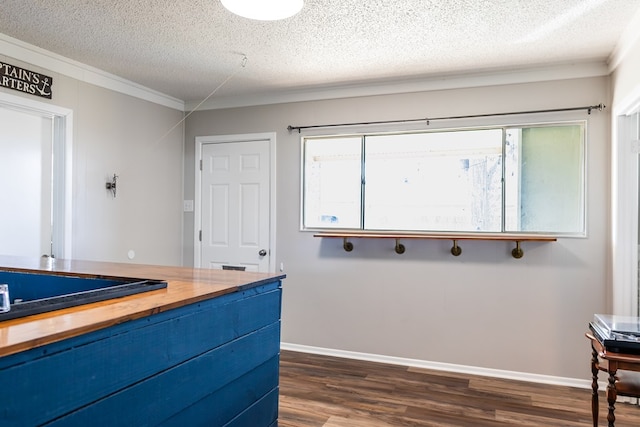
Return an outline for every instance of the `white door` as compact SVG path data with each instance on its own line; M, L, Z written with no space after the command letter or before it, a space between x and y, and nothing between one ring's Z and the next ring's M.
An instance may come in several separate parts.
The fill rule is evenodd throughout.
M21 111L0 106L0 182L2 186L0 193L0 255L31 256L52 255L52 163L53 119L34 112Z
M268 272L270 263L270 141L266 140L208 143L202 143L201 192L201 219L200 266L206 268L243 268L247 271Z

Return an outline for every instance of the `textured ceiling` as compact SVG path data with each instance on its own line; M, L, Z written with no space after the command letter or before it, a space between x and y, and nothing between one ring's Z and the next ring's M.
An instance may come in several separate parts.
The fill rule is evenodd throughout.
M229 77L234 75L215 95L226 97L425 78L436 76L533 67L584 61L606 61L640 9L639 0L306 0L303 10L292 18L277 22L254 21L232 15L216 0L0 0L0 33L108 72L187 102L201 101ZM241 67L243 55L247 56L246 67Z

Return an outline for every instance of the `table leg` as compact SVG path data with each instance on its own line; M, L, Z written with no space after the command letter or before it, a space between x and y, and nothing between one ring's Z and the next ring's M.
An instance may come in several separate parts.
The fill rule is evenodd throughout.
M598 358L598 353L592 345L592 358L591 362L592 380L592 400L591 404L592 408L592 417L593 427L598 427L599 410L598 389L598 375L599 371L598 366L599 361Z
M612 371L610 369L609 374L607 390L608 412L607 418L609 427L615 427L615 413L614 415L615 408L615 404L617 396L617 392L615 384L616 380L616 370Z

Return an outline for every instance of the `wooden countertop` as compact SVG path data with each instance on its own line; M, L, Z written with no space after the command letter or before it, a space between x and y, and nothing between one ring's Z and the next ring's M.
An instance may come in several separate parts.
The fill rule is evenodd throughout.
M81 261L45 258L24 258L0 256L0 269L8 270L80 274L93 276L100 275L163 280L167 282L166 288L128 296L10 320L0 321L0 357L16 353L132 320L200 301L209 299L275 280L284 278L284 274L274 274L159 266Z

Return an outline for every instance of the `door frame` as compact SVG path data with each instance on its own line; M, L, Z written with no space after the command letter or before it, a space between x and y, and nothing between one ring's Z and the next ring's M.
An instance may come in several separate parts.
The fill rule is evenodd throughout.
M52 150L54 159L64 159L58 163L54 161L52 176L52 220L53 224L52 235L52 252L57 258L72 259L72 146L73 110L58 106L6 93L0 91L0 106L25 111L34 112L43 116L51 117L53 121Z
M269 145L270 168L269 175L269 212L270 216L269 225L269 272L276 272L276 132L260 133L238 134L222 135L200 136L195 138L195 161L194 168L195 172L194 211L194 233L193 237L194 245L194 268L201 268L201 243L199 233L202 228L202 203L201 198L202 180L201 167L203 145L207 144L228 143L236 143L260 141L268 141Z
M613 314L632 316L638 316L638 290L640 286L638 275L638 243L640 191L639 183L640 173L639 167L640 151L640 143L634 137L630 124L629 116L640 111L640 86L639 86L614 108L612 114L612 184L611 207L612 223L611 227L612 239L611 267L612 293L610 304Z

